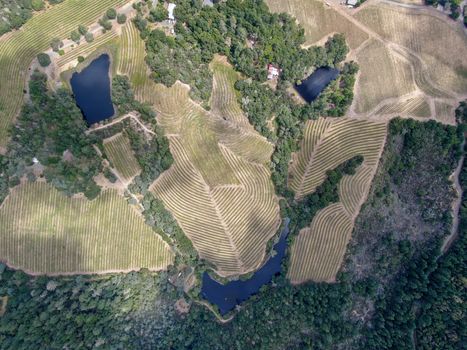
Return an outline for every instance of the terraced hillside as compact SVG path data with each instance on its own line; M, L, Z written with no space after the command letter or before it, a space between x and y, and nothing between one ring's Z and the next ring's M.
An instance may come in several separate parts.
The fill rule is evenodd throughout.
M173 254L167 244L145 224L143 219L136 214L121 196L112 190L106 191L93 201L68 198L46 183L28 183L15 188L0 209L0 256L11 266L36 274L66 274L137 270L143 268L158 270L166 268L173 260Z
M467 39L460 26L456 26L450 19L430 7L410 8L393 1L370 2L355 10L350 10L337 1L265 0L272 11L279 12L284 11L295 17L303 25L308 39L307 44L324 44L324 39L333 33L339 32L344 34L351 49L347 59L358 61L360 69L356 85L354 102L347 115L363 118L386 120L398 116L436 119L444 123L455 124L454 116L439 115L436 105L442 104L447 105L443 110L452 109L462 100L467 97L467 64L464 58L467 54Z
M118 74L127 75L130 79L135 96L136 99L148 102L152 101L152 93L156 87L155 88L155 83L148 78L149 73L148 68L145 62L145 43L141 40L139 32L131 20L127 23L122 29L121 42L121 47L117 69Z
M110 7L124 4L126 0L67 0L46 11L36 15L25 24L22 29L11 34L0 38L0 146L4 146L7 140L7 131L20 108L23 101L23 90L29 65L37 54L47 49L54 37L65 38L69 36L71 31L76 29L80 24L89 25L94 22Z
M276 233L280 222L278 204L265 160L269 159L273 146L249 128L243 128L243 120L228 120L227 114L238 113L238 107L228 108L236 105L226 93L226 105L219 100L215 109L226 111L226 120L220 115L209 113L189 99L187 87L178 83L170 89L159 86L156 108L159 112L159 122L165 129L170 140L171 150L175 160L174 166L162 175L152 186L153 193L163 200L202 257L214 264L218 273L224 276L242 274L256 269L263 260L267 241ZM230 90L230 84L215 87ZM216 81L228 81L217 76Z
M313 192L326 179L326 172L335 168L347 160L359 155L364 156L364 161L357 169L355 175L344 175L338 187L340 201L329 206L320 211L313 219L309 227L301 230L291 249L291 262L288 274L289 279L294 283L301 283L309 280L320 281L332 281L341 264L353 227L353 223L367 195L384 145L386 134L386 124L354 119L346 119L334 120L321 118L307 123L300 151L294 155L290 166L289 187L295 191L297 200Z
M129 141L127 137L121 133L119 133L109 138L104 140L103 145L107 156L122 180L126 183L130 182L133 178L140 173L141 169L135 157Z

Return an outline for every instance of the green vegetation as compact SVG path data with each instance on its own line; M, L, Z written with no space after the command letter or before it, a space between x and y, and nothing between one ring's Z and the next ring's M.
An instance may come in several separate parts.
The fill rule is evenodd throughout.
M107 10L106 13L107 18L111 20L115 19L117 17L117 13L115 9L113 8L111 8Z
M19 29L26 21L32 17L33 11L39 11L45 8L44 1L40 0L0 0L0 35L15 29ZM49 3L54 4L50 0Z
M334 66L343 60L348 50L343 35L337 35L330 39L324 47L300 48L305 41L304 32L291 17L285 14L272 15L263 1L229 1L213 7L201 6L196 2L180 1L175 10L176 23L175 27L176 37L167 36L160 30L149 31L141 10L134 22L146 40L147 54L146 61L153 71L153 79L168 86L173 85L177 79L192 86L191 94L194 98L205 101L209 99L212 83L212 76L208 66L215 54L226 55L236 70L263 83L266 79L267 73L266 68L269 63L277 64L282 70L280 79L282 83L294 83L304 78L314 67L327 66ZM159 5L149 13L149 20L157 21L167 17L158 11Z
M63 48L63 43L61 39L59 38L53 38L50 44L50 45L54 52L58 52L59 51L62 46Z
M92 145L93 139L85 134L86 126L84 119L68 90L59 89L55 92L48 92L46 76L38 72L33 72L29 85L30 91L31 103L24 106L15 126L11 131L11 139L2 166L1 188L4 190L17 184L19 179L25 175L32 180L39 176L44 176L53 186L69 195L82 192L90 199L96 198L101 189L93 182L93 177L101 171L101 162ZM3 191L0 198L2 202L8 191ZM33 164L35 158L39 163Z
M356 223L346 262L342 279L353 283L354 320L361 318L365 321L362 331L364 342L360 341L362 349L411 349L412 336L421 298L429 292L428 285L431 274L435 269L441 241L449 231L451 223L450 213L453 197L449 177L457 165L461 136L456 128L439 124L432 121L421 123L410 120L397 119L390 122L390 132L380 167L367 203L361 211ZM376 311L371 315L365 315L368 310L368 305L374 305Z
M292 241L301 229L309 225L312 219L318 211L330 205L339 201L338 185L344 175L351 175L355 174L357 167L361 165L363 161L363 156L357 156L341 164L334 169L327 172L326 179L316 190L299 201L290 201L288 206L285 210L285 216L291 219L289 240Z
M426 293L421 300L416 323L415 338L420 349L444 348L455 349L462 349L467 341L467 337L465 325L465 307L463 303L466 299L465 279L467 275L467 197L465 191L467 187L467 164L464 160L459 177L460 185L464 191L459 214L458 238L449 249L447 253L439 259L438 267L430 277ZM466 132L467 122L467 102L462 102L456 112L456 119L461 125L462 131Z
M127 18L125 14L118 14L117 17L117 23L120 24L124 24L126 22Z
M124 114L133 111L139 112L142 121L152 126L155 132L152 138L148 140L145 135L131 128L125 128L124 133L129 138L131 146L138 162L142 170L140 175L135 178L131 187L134 192L145 194L148 188L158 176L172 165L173 159L169 149L169 145L168 141L156 124L156 116L149 105L143 104L135 100L128 77L118 75L113 78L112 85L112 101L117 106L119 114Z
M37 58L39 63L42 67L46 67L50 65L51 62L50 57L48 54L44 53L41 53L37 55Z

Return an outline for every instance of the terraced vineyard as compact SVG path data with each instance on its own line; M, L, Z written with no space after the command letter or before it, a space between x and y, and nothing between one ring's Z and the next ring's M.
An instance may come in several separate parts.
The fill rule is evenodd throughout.
M367 195L384 145L386 134L386 124L372 122L364 120L346 119L334 120L321 118L307 123L300 151L294 155L290 166L289 187L295 191L297 200L313 192L325 180L327 171L335 168L347 160L359 155L365 157L362 165L358 167L355 175L345 175L338 186L340 201L331 205L318 212L309 227L301 230L291 249L291 262L287 277L294 283L301 283L309 280L320 281L332 281L341 264L352 230L354 221Z
M69 36L71 31L76 29L79 24L89 25L97 20L109 7L118 6L124 4L125 0L68 0L51 8L51 9L36 15L25 24L22 29L4 37L0 37L0 146L4 146L7 140L7 130L16 116L23 101L23 88L26 79L28 67L37 54L47 49L52 39L56 37L65 38Z
M34 274L69 274L135 270L141 268L159 270L167 267L173 260L173 254L167 244L145 224L143 219L134 212L123 198L113 191L106 191L93 201L68 198L46 183L28 183L15 188L0 209L0 256L10 265Z
M258 135L249 126L244 127L244 121L238 113L239 109L233 97L232 84L215 69L216 88L226 92L224 99L216 92L212 95L217 97L213 113L209 113L189 99L187 87L179 83L168 89L158 85L156 108L159 112L158 120L168 133L175 164L154 183L151 189L156 196L162 199L167 208L171 211L186 234L192 241L200 256L214 264L218 273L224 276L242 274L256 269L264 258L266 243L276 232L280 223L278 202L275 195L268 168L264 163L270 156L272 147L266 140ZM226 114L225 120L215 112ZM249 151L257 144L261 144L253 151ZM236 118L228 119L235 114ZM239 134L245 137L234 137ZM256 143L250 143L254 139Z
M87 57L98 48L104 45L117 38L119 36L113 31L108 31L103 34L98 36L93 42L89 43L83 43L78 46L57 59L57 64L60 70L62 71L70 68L70 65L74 66L77 64L77 60L79 56Z
M120 177L125 183L129 183L134 177L140 173L141 169L135 157L129 141L127 137L121 133L119 133L103 141L105 152L113 166L120 176Z
M121 47L117 69L118 74L127 75L130 79L135 94L135 98L141 101L150 102L153 100L152 93L156 87L156 84L148 78L148 68L145 62L145 43L141 40L139 32L131 20L128 23L122 28Z

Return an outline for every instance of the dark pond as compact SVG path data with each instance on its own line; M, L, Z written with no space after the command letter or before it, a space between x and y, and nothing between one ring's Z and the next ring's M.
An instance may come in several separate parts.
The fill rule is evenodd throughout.
M257 293L262 286L270 282L275 275L281 272L281 263L286 251L287 243L287 236L289 232L289 219L286 217L284 228L281 233L279 241L273 248L278 253L270 258L265 265L254 274L250 279L243 281L239 280L230 282L224 285L211 278L208 273L204 273L201 293L203 298L207 300L211 303L217 305L222 315L232 310L237 305L245 301L251 296Z
M74 73L70 81L75 99L78 106L81 110L89 126L90 125L113 116L114 110L111 99L109 71L110 65L110 59L107 54L103 54L93 61L79 73Z
M315 71L309 76L299 85L295 85L295 88L302 97L304 99L309 103L318 97L318 96L327 86L332 80L336 79L340 71L334 68L327 68L320 68Z

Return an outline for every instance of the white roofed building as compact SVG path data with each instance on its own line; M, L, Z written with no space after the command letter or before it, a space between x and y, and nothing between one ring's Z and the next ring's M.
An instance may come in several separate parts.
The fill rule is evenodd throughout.
M167 11L168 9L168 20L171 22L175 22L174 11L176 4L172 3L169 3L168 6Z

